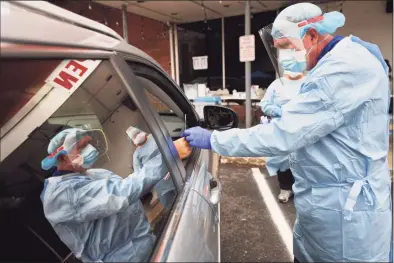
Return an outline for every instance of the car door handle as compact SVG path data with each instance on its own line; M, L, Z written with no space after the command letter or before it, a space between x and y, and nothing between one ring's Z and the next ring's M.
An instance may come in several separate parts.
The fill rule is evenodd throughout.
M212 205L216 205L220 202L222 193L222 186L218 178L212 178L210 182L210 187L211 191L210 196L210 202Z
M174 129L173 132L181 132L182 130L182 128L176 128L178 129Z

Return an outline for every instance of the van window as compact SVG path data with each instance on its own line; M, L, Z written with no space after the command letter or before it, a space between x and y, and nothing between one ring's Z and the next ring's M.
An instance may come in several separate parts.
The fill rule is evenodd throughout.
M60 78L56 86L53 81L62 72L58 65L66 66L73 60L55 61L15 60L17 61L0 61L1 69L18 68L18 63L26 67L41 68L41 70L33 69L36 75L23 71L27 76L25 81L21 77L13 82L11 77L1 74L1 83L8 83L0 88L0 99L10 95L14 99L6 105L2 105L1 116L2 123L7 122L21 110L27 101L31 101L43 85L52 85L47 92L14 126L1 140L2 146L16 148L3 156L0 165L0 228L2 235L0 239L2 250L0 261L61 261L70 256L70 249L75 251L77 243L65 237L61 229L55 227L55 231L44 215L43 206L40 196L45 200L49 182L44 193L44 181L50 182L56 176L89 176L106 180L110 177L124 179L134 177L148 177L153 175L143 173L143 168L155 154L160 152L144 118L127 93L121 81L109 61L93 61L95 66L84 80ZM115 225L124 225L124 230L135 232L135 236L148 234L153 241L158 239L177 194L171 175L167 174L162 180L148 189L144 189L136 200L132 200L129 207L107 215L104 210L103 217L114 216ZM89 158L75 149L84 149L88 145L94 147L98 158L86 171L63 169L59 175L57 167L62 159L64 167L74 168L73 162L89 166ZM117 235L117 244L134 243L140 254L150 255L155 243L143 242L138 245L139 240L131 240L131 235L122 235L108 231L108 235ZM147 133L146 143L137 148L127 132L131 126ZM78 234L78 226L71 215L64 223L73 235ZM75 135L55 140L55 136L70 129L79 130ZM75 65L65 72L76 78L84 72ZM82 209L84 195L80 195L80 199L74 201L75 209ZM69 208L58 203L53 203L58 206L58 216L66 218L61 212ZM68 155L59 154L55 162L44 162L63 150L67 151ZM94 197L98 189L92 189L85 194L97 200L102 196ZM98 232L93 223L89 234L93 239ZM109 253L117 247L103 246L102 253ZM26 136L19 134L15 130L26 132ZM138 230L136 228L146 228L146 232ZM113 237L101 237L114 241ZM115 205L108 208L113 210ZM20 253L21 247L25 249ZM117 199L115 194L113 200Z

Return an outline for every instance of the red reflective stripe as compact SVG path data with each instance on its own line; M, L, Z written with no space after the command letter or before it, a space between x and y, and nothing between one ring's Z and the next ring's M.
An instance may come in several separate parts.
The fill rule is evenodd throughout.
M61 146L55 151L48 156L50 158L51 158L59 152L63 150L64 148L63 144L62 146Z
M321 21L322 19L323 21L323 16L319 16L306 20L303 21L298 24L298 27L302 27L308 24L309 24Z

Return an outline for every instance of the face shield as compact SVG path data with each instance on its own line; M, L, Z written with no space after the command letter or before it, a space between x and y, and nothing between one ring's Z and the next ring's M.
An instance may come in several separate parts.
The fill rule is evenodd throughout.
M281 81L285 77L290 79L297 78L305 73L307 64L306 61L306 57L307 53L302 40L299 36L300 30L295 24L287 21L278 21L283 23L270 24L259 31L259 34L277 74ZM278 29L282 27L282 31Z
M48 147L49 156L44 159L41 164L44 170L48 170L57 165L58 156L66 156L73 165L85 168L91 168L97 160L103 156L106 156L108 149L108 143L104 132L100 129L94 129L86 130L78 128L70 128L62 131L53 138L52 139Z
M72 137L71 142L77 146L81 146L82 148L88 144L92 145L99 153L100 156L106 154L108 150L108 145L106 137L104 132L100 129L92 129L90 130L83 130L79 132L77 132L77 136L76 137Z

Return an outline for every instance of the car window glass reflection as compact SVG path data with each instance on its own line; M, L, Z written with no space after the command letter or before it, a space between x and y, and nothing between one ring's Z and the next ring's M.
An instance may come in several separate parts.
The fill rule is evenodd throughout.
M17 233L18 238L11 238L2 246L6 252L0 257L8 260L22 260L57 261L70 258L70 249L73 256L85 261L147 261L163 228L166 219L177 194L171 175L153 136L141 113L130 100L121 82L108 61L101 61L98 66L73 94L48 118L27 137L0 165L1 219L0 223L3 236L13 236ZM26 90L31 83L19 82L15 79L13 85L19 90ZM15 252L21 247L29 247L34 244L32 251L28 249L21 255ZM52 73L52 67L41 68L47 77ZM7 61L1 61L2 68L7 66ZM37 60L35 66L39 69L41 64ZM9 211L5 217L3 211Z

